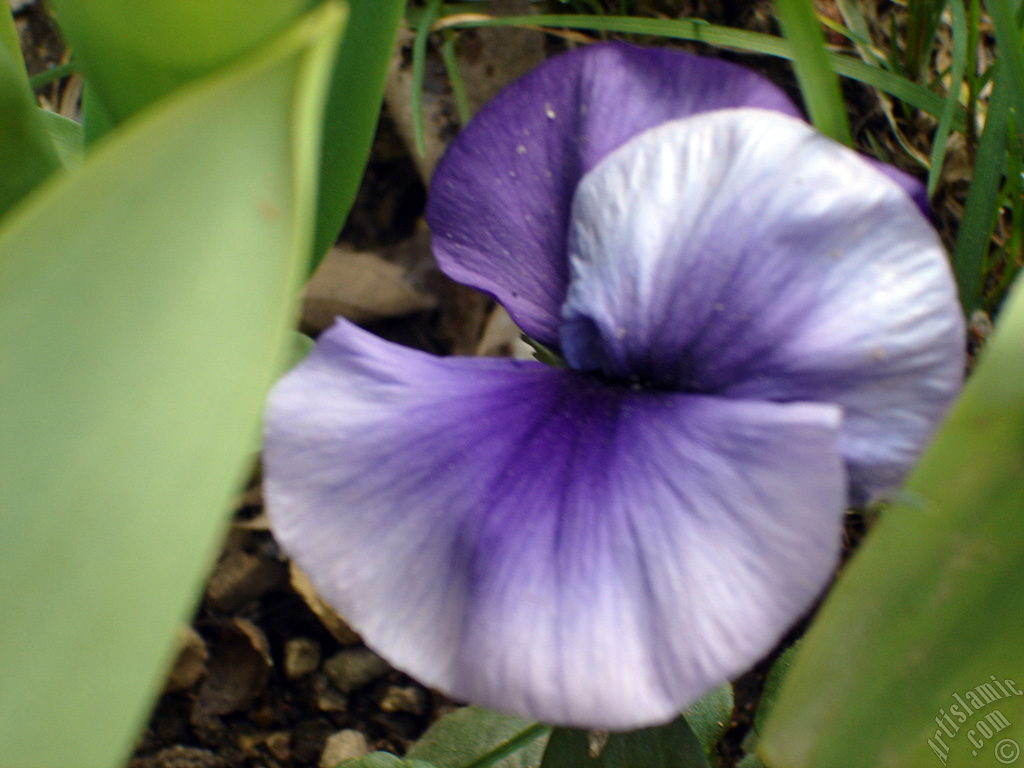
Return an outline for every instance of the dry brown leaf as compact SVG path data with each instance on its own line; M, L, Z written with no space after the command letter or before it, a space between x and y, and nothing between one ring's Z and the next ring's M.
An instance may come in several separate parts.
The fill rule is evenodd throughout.
M421 95L424 148L422 155L415 150L412 108L410 98L413 86L411 65L406 52L411 48L415 34L406 27L399 31L398 43L390 64L385 92L385 104L398 132L410 149L410 153L424 184L428 183L433 170L448 142L457 133L458 119L454 101L443 64L433 51L429 53ZM475 29L459 33L456 49L459 68L471 110L473 114L505 86L544 61L544 34L537 30L505 28L501 29ZM536 11L528 0L492 0L487 9L490 16L514 16L531 14Z
M229 548L222 556L208 582L205 597L212 607L225 611L234 611L255 600L267 592L279 587L285 583L287 576L284 566L280 563L253 555L236 548Z
M503 88L543 62L545 58L544 35L534 30L510 28L479 28L460 34L457 48L459 65L471 109L474 113L490 100ZM527 0L493 0L487 5L490 16L523 16L535 13L535 7Z
M343 646L352 646L361 642L359 636L319 597L308 578L295 564L290 563L290 579L293 589L299 594L310 609L318 618L330 634Z
M523 340L521 331L515 324L504 307L496 304L487 321L481 338L475 351L476 356L497 357L513 357L517 359L533 359L533 349Z
M332 324L338 314L358 323L366 323L432 309L436 304L436 299L415 289L406 279L405 270L373 253L359 252L340 247L331 249L312 277L305 291L303 302L302 326L312 332L320 331Z
M180 692L189 689L199 681L206 672L206 665L209 655L204 640L195 629L190 626L182 628L179 641L179 652L172 670L165 683L165 693L172 693Z
M207 666L207 674L199 690L193 712L193 720L206 721L212 716L226 715L250 708L264 691L272 664L268 642L262 631L254 624L246 619L232 618L225 626L220 638L215 645Z

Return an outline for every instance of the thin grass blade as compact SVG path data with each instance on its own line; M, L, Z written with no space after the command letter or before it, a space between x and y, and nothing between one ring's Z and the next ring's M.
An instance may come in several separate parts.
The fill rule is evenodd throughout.
M966 11L960 0L950 3L952 26L952 46L951 63L949 76L950 82L949 90L940 119L932 140L927 187L929 197L933 196L937 188L944 162L947 144L954 117L960 104L959 99L961 93L967 62L967 53L969 32Z
M460 14L442 19L434 28L462 28L511 26L536 29L555 29L596 30L655 36L706 43L713 46L793 60L791 43L781 38L756 32L710 24L701 20L683 19L654 19L626 16L604 16L542 15L510 17L491 17L478 14ZM841 54L829 53L828 57L834 73L879 89L937 118L941 116L946 100L927 88L877 66L871 65ZM954 129L961 130L965 127L964 111L958 109L954 118Z
M969 313L981 306L987 259L994 223L999 210L1001 185L1004 173L1012 86L1002 71L1003 63L995 64L994 87L989 102L985 126L977 148L976 160L964 212L952 258L953 267L959 289L962 307Z
M831 67L824 44L824 39L811 0L776 0L775 7L782 30L791 47L794 69L811 121L819 131L848 146L853 146L844 102L837 79Z

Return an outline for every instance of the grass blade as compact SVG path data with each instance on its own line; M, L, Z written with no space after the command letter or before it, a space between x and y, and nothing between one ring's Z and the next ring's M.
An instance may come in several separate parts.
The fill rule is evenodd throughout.
M425 146L422 101L422 96L425 73L425 64L428 41L432 26L440 15L443 0L428 0L424 10L420 25L417 29L413 45L412 70L410 101L415 149L421 157L425 156Z
M837 78L831 68L824 44L824 39L810 0L776 0L775 6L784 35L791 45L794 69L811 121L819 131L848 146L853 146L844 103Z
M961 304L968 313L980 307L981 303L986 261L994 222L999 209L1000 188L1005 166L1007 131L1010 111L1011 85L1005 77L1001 62L996 65L994 88L989 103L984 130L979 141L973 175L957 240L952 256L953 269L959 287Z
M463 28L512 26L531 29L558 29L597 30L646 35L706 43L713 46L792 60L793 55L790 43L779 37L687 19L655 19L625 16L604 16L544 15L509 17L493 17L480 14L459 14L441 19L435 26L439 28ZM871 65L842 54L828 53L830 65L835 73L879 89L899 99L915 109L919 109L937 118L941 116L946 100L927 88L877 66ZM965 125L964 110L958 109L954 118L954 129L962 131Z
M953 47L951 59L949 90L937 128L933 136L933 141L930 157L929 173L927 181L927 191L929 198L934 194L940 178L945 156L947 142L952 127L953 119L959 106L959 98L967 63L968 35L968 25L965 8L959 0L955 0L951 5Z

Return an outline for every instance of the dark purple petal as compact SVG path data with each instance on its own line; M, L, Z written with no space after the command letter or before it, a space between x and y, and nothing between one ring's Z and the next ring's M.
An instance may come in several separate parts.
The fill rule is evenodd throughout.
M745 669L768 651L825 587L836 561L846 480L835 445L840 412L830 405L765 403L639 391L607 385L577 372L508 360L433 357L383 342L342 320L321 339L312 355L279 383L270 397L266 427L265 492L276 537L327 600L385 657L426 684L462 700L553 723L619 729L667 720L710 688Z
M427 207L427 220L434 233L433 249L442 268L451 278L486 292L502 303L525 333L550 346L558 343L559 314L567 286L566 234L570 203L579 179L609 153L637 134L669 120L721 108L746 106L766 108L797 116L798 112L781 90L751 70L720 60L703 58L676 51L641 48L620 43L606 43L589 46L554 58L509 86L474 117L452 144L435 171Z
M893 489L910 466L961 387L964 359L964 323L949 265L938 237L902 190L858 156L825 138L802 122L763 110L725 110L663 125L638 137L611 155L581 181L574 203L570 242L573 276L566 305L562 348L570 365L665 388L779 402L808 401L835 403L844 409L840 448L848 462L857 496Z

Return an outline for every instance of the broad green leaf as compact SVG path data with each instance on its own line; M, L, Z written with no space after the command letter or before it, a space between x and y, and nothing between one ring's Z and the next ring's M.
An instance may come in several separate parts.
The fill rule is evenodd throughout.
M775 0L776 12L785 37L792 47L794 69L809 116L817 129L835 140L848 146L853 146L844 102L837 79L831 68L812 0Z
M725 683L707 694L685 710L683 714L687 722L706 752L710 754L715 750L728 728L731 718L734 702L732 684Z
M473 706L468 706L448 714L435 723L407 753L408 758L426 761L439 768L538 768L551 728Z
M22 56L19 37L13 21L12 13L8 10L0 9L0 50L5 51L12 60L18 61L22 61ZM20 76L27 81L27 74L22 64Z
M855 768L995 765L1000 740L1011 737L1024 746L1024 698L1007 685L1024 692L1024 654L1021 650L1024 593L1024 293L1018 288L1003 310L997 330L950 417L912 475L902 497L886 513L837 584L801 645L768 723L758 753L770 768ZM992 719L997 714L1013 725L997 735ZM981 706L965 707L959 703L982 697Z
M405 4L404 0L349 0L349 20L333 74L325 119L317 226L313 247L310 271L316 266L337 237L354 200L366 165L378 119L391 51Z
M0 170L0 217L5 213L61 165L28 85L19 51L16 59L5 46L0 45ZM0 15L8 13L0 9Z
M46 110L39 110L42 116L50 137L61 163L66 167L73 166L80 162L83 156L84 142L82 126L74 121Z
M0 764L17 768L108 768L123 762L173 651L175 629L188 618L226 521L227 506L246 465L266 389L286 360L295 293L305 266L313 229L317 149L327 82L344 14L339 4L326 3L245 61L179 94L125 125L78 167L44 187L0 227L0 623Z
M596 734L574 729L556 728L552 733L540 768L708 768L709 764L704 750L685 718L681 717L666 725L627 733Z
M50 0L64 34L73 50L94 96L115 125L149 104L183 84L216 70L273 38L301 13L314 5L316 0L64 0Z
M384 752L374 752L362 757L345 760L339 764L338 768L394 768L434 768L430 763L418 760L402 759L390 753Z
M758 701L753 725L753 729L756 735L763 735L766 724L782 689L782 685L795 659L799 643L786 649L773 664L765 680L761 695Z

